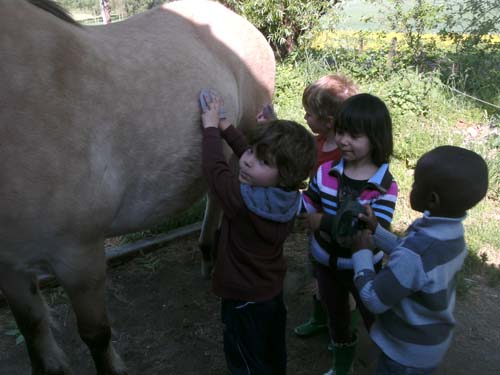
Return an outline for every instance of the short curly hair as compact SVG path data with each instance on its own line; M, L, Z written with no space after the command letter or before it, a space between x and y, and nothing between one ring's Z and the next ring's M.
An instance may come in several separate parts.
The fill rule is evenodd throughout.
M293 121L285 120L275 120L265 124L258 125L255 129L250 139L250 144L255 148L258 159L269 160L277 167L279 174L279 186L287 190L296 190L305 187L305 183L316 163L316 142L312 134L303 126Z

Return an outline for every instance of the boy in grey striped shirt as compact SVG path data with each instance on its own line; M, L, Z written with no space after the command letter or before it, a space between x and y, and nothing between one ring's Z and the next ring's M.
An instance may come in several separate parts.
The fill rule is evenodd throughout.
M444 356L451 342L454 320L453 313L455 302L455 279L467 254L463 224L467 210L473 207L486 195L488 184L488 170L484 159L472 151L453 146L440 146L423 155L417 163L410 198L411 208L424 214L412 223L405 237L399 238L379 225L370 207L366 208L366 215L360 214L359 219L367 223L367 228L356 235L352 250L355 274L354 280L365 306L378 316L369 333L382 352L377 365L376 375L419 374L429 374L434 371ZM383 249L388 256L388 263L378 274L374 273L371 250L376 248Z

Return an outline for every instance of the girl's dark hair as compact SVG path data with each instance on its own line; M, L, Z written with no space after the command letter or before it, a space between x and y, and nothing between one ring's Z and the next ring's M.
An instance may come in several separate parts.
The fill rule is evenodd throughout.
M384 163L388 163L393 152L392 120L388 109L383 101L374 95L365 93L352 96L343 102L338 118L335 125L335 130L341 132L346 132L352 135L366 135L372 146L372 159L375 164L379 166Z
M256 155L259 159L267 161L272 165L276 166L279 172L279 186L288 190L296 190L305 186L305 181L309 176L316 163L316 142L312 134L304 127L294 121L282 120L275 120L266 124L258 125L251 137L250 144L255 147Z

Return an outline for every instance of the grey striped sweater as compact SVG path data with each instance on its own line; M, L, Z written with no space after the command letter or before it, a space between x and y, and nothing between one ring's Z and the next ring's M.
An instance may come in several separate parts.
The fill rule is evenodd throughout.
M406 366L420 368L437 366L442 359L451 342L453 328L455 324L453 313L455 302L455 276L462 266L467 253L464 239L463 218L431 217L426 211L422 218L418 219L410 226L407 236L399 238L379 225L374 234L375 245L389 255L387 265L376 275L373 269L372 252L366 249L357 252L352 256L355 272L354 281L367 308L378 316L370 332L372 338L384 353L392 359Z

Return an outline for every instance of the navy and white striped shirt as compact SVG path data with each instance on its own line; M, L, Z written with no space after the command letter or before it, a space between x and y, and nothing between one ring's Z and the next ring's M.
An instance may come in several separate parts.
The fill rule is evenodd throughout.
M371 337L388 357L406 366L421 368L438 366L451 343L452 332L455 322L453 315L456 294L455 277L462 266L467 253L464 237L463 218L432 217L426 211L421 219L416 220L410 227L407 236L399 238L378 224L374 235L375 245L389 255L388 264L376 275L372 263L372 251L367 249L356 252L352 256L355 273L354 279L364 305L378 316L370 332Z

